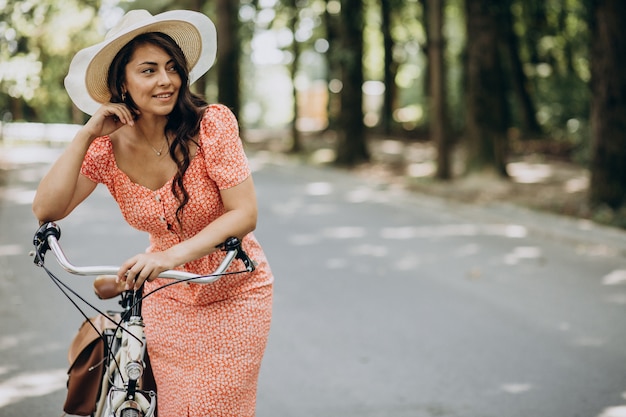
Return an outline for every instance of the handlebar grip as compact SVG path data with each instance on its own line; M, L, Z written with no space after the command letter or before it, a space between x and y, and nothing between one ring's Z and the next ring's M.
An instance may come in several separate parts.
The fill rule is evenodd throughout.
M51 249L48 242L48 238L52 236L57 240L60 239L61 231L59 227L56 223L52 222L48 222L43 224L42 224L36 232L33 241L34 246L37 248L36 255L34 259L34 263L40 266L43 265L44 259L46 252Z
M47 241L49 236L54 236L57 240L60 239L61 231L59 227L56 223L52 222L49 222L42 224L35 234L33 242L35 246L38 246L44 243L47 247Z
M230 237L223 243L217 246L219 248L223 251L229 252L230 251L235 251L236 253L235 258L240 260L245 266L247 272L252 272L256 269L256 264L247 254L244 250L242 246L242 241L236 237Z

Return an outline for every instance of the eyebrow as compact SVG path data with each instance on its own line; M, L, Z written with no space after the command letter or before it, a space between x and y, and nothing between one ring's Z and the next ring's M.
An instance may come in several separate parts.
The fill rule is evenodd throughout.
M158 66L158 64L157 62L145 61L146 62L141 62L137 64L137 66L146 65ZM175 62L174 59L170 59L164 64L167 65Z

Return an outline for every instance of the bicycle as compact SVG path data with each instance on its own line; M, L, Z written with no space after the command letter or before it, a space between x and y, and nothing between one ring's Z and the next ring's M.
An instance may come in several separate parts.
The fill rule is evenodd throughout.
M155 412L157 395L155 391L142 389L142 381L146 365L146 346L143 320L141 314L141 304L143 299L162 288L181 282L189 282L207 284L214 282L224 275L251 272L255 270L255 262L249 258L241 246L241 241L233 236L217 247L226 253L222 262L212 274L201 276L182 271L172 270L163 272L159 277L172 279L173 281L147 294L143 295L143 286L138 290L124 290L116 281L116 274L119 268L114 266L76 266L69 262L59 243L61 231L56 223L50 222L42 225L35 234L33 241L34 247L34 263L45 270L48 275L81 313L104 341L105 353L101 363L103 368L100 388L93 417L151 417ZM57 278L45 265L45 256L48 251L52 252L60 266L68 273L83 276L95 276L94 289L99 298L105 300L120 297L121 312L102 312L79 295ZM113 324L112 328L100 332L68 293L68 291L100 314ZM236 258L245 265L242 271L226 272Z

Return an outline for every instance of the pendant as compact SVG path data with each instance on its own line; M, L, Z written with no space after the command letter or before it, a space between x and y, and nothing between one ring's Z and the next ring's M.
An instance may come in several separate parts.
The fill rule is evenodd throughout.
M157 151L156 154L157 156L161 156L161 151Z

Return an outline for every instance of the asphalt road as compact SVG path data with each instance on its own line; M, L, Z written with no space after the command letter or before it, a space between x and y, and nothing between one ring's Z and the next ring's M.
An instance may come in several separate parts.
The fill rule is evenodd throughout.
M260 222L256 233L265 248L276 276L274 321L260 380L257 417L616 417L626 415L626 233L506 206L472 207L411 194L381 184L369 183L341 171L301 166L264 153L252 157L260 208ZM83 319L28 255L36 223L30 210L33 192L54 152L31 149L24 151L1 149L0 162L14 166L0 194L0 417L59 416L64 395L67 345ZM61 242L69 259L78 264L115 264L146 247L146 237L126 226L105 189L100 189L78 210L61 223ZM68 283L92 300L89 278L71 277L52 267Z

